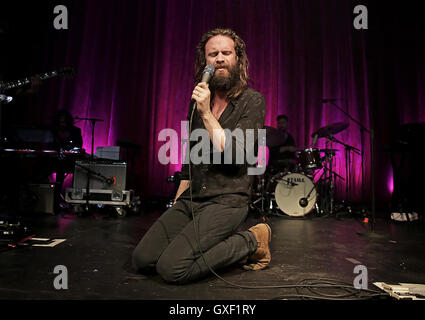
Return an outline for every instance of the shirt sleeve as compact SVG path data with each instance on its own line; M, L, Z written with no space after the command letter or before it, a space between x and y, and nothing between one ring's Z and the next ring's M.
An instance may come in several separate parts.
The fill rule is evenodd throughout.
M236 127L232 134L229 130L225 130L226 139L225 146L223 151L225 160L224 163L227 163L231 160L231 163L237 165L246 164L247 155L251 154L257 157L258 147L258 130L264 128L265 115L266 105L264 97L259 93L255 93L249 100L236 125ZM253 135L253 139L248 139L247 133L249 128ZM230 154L232 159L229 159Z
M186 149L184 153L185 154L185 158L182 165L181 173L180 178L181 176L181 180L189 180L189 165L188 167L189 159L189 155L187 145L188 147L188 143L190 143L190 138L187 144L186 142ZM192 111L194 104L190 102L189 107L188 114L186 120L190 122L191 111ZM188 137L190 137L189 128L189 126L186 128L188 133Z

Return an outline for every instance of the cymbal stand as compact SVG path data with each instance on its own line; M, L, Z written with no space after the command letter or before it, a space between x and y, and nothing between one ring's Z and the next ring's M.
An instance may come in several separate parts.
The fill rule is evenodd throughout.
M352 173L351 168L352 162L351 153L355 153L356 154L361 155L360 150L343 142L339 140L332 136L332 140L337 143L344 146L345 152L345 160L346 176L345 174L346 180L345 178L346 184L346 195L344 205L349 212L351 212L351 200L352 178Z
M360 152L356 150L358 150L358 149L348 145L344 145L346 158L345 160L346 164L346 201L348 202L348 206L351 202L351 198L352 182L352 169L351 171L352 161L351 154L353 153L360 154Z
M350 196L351 190L351 151L349 148L345 147L345 157L346 177L346 200L347 202L351 202L351 194Z
M334 102L330 101L330 104L336 108L348 117L352 121L358 125L361 129L361 134L363 139L363 131L369 133L370 139L370 167L371 173L370 171L371 204L371 224L370 222L371 232L369 233L364 233L360 235L364 235L373 237L380 236L374 232L375 221L375 162L374 150L375 138L374 129L373 118L374 120L373 113L373 109L370 105L369 110L369 129L367 128L361 123L355 119L347 112Z
M324 209L328 214L333 215L335 210L335 202L334 198L335 188L335 181L337 177L342 180L346 180L333 171L333 157L335 156L334 152L330 152L332 153L326 155L325 165L323 166L325 178L324 179L324 184L326 187L324 201L324 206L323 204ZM328 141L326 141L326 147L327 149L330 142L330 148L332 151L333 143L333 135L328 136Z
M333 155L331 152L331 155L329 163L329 183L330 187L329 191L330 195L330 209L329 213L332 215L334 211L334 188L333 173L332 175L333 169ZM332 141L333 136L331 133L329 138L330 140L330 148L332 151L333 147L333 139Z
M316 210L318 214L320 214L327 211L329 199L329 194L327 191L323 192L323 197L321 196L322 194L323 189L323 185L320 185L320 180L321 182L323 176L327 173L327 169L326 166L323 166L323 169L321 174L319 178L316 183L314 183L313 187L309 192L307 195L306 199L308 200L311 194L315 189L317 184L319 184L318 194L320 197L319 196L319 201L316 205ZM323 181L325 181L324 183L326 186L326 177ZM316 174L315 172L314 175Z

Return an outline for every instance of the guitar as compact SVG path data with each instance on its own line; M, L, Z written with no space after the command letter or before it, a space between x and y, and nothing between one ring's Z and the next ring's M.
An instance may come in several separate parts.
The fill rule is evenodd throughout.
M73 68L65 67L66 68L57 69L59 70L43 73L36 76L39 76L41 80L44 80L60 76L71 76L71 77L75 75L75 71ZM0 92L25 86L31 84L31 77L27 77L22 79L4 83L0 81Z

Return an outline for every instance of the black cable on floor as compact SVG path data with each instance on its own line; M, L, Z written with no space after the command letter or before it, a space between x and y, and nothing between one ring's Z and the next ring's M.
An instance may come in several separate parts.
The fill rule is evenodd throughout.
M382 298L384 297L389 298L388 294L379 291L367 289L356 289L352 284L348 284L342 281L333 279L326 279L303 279L297 283L296 294L289 294L277 296L272 300L293 299L305 299L328 300L361 300ZM342 291L344 293L332 294L325 292L320 292L319 288L328 290L330 289ZM305 289L310 292L302 293L300 289Z
M201 256L204 262L209 269L211 273L224 282L234 287L246 289L287 289L294 288L298 290L304 288L312 289L327 288L343 288L366 292L370 292L374 296L379 296L384 295L380 292L371 290L359 290L354 288L352 284L347 284L337 280L327 279L314 279L315 281L319 281L323 280L329 282L324 284L302 284L302 282L312 280L310 279L305 279L297 284L280 285L272 286L246 286L233 283L223 278L216 273L207 262L201 247L199 233L195 221L195 217L193 207L192 181L192 177L190 155L190 136L192 129L192 123L194 112L196 108L196 104L195 103L191 113L189 124L189 141L187 151L189 155L189 160L188 164L189 172L189 181L190 201L191 211L196 239ZM338 298L327 296L319 293L318 297L323 299L332 300L338 300ZM303 295L291 295L302 297L317 298L317 296ZM349 299L352 300L359 300L357 299Z

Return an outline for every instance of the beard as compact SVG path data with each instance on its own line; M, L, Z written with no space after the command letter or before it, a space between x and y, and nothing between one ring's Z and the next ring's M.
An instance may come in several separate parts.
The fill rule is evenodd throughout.
M240 76L239 68L236 64L231 70L227 69L229 73L229 75L219 76L218 77L216 73L211 79L209 83L209 86L211 90L218 91L228 91L235 87L239 80Z

